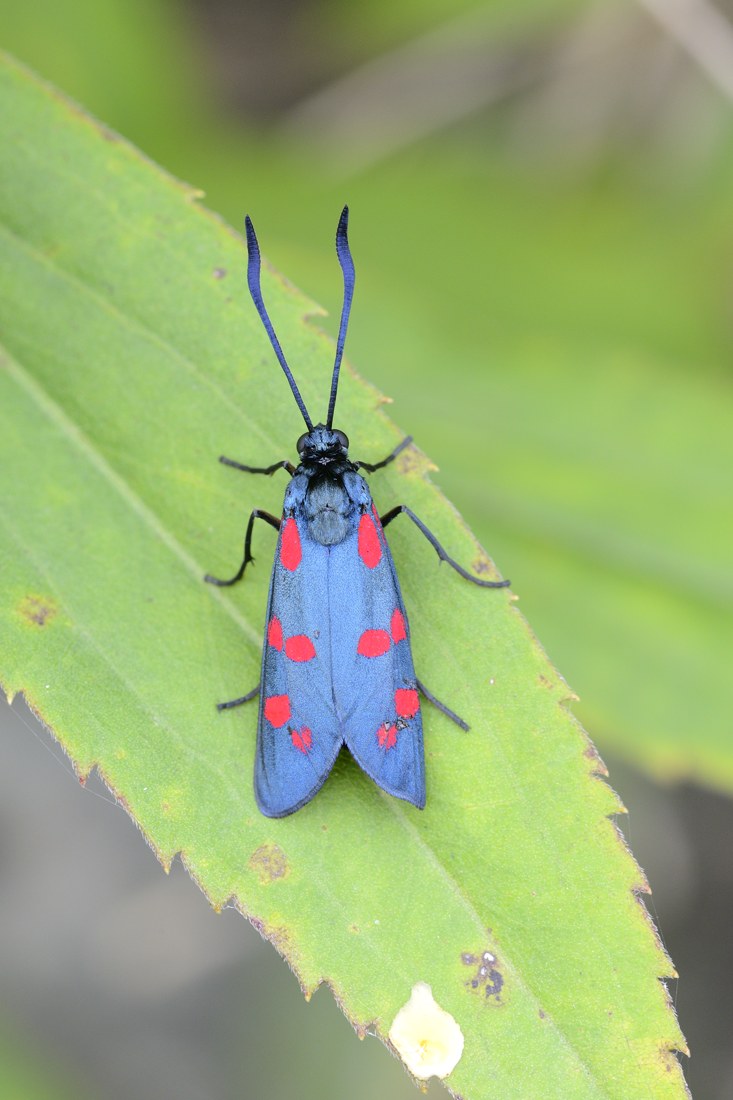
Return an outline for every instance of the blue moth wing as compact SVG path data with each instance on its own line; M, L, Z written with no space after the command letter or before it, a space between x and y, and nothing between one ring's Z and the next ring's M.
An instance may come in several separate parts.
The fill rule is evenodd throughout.
M333 766L343 740L335 709L331 684L331 640L327 597L328 549L307 537L307 523L300 508L283 517L271 579L264 639L254 785L258 807L268 817L282 817L296 811L317 793Z
M362 769L386 792L423 808L425 801L425 775L421 713L409 641L409 628L392 558L365 481L357 475L347 475L342 490L350 505L346 537L334 545L325 546L312 537L302 498L286 503L270 585L263 655L254 788L259 809L269 817L284 817L307 803L320 790L344 742ZM301 496L292 482L293 498Z
M425 774L421 710L409 639L409 626L394 565L377 513L369 497L368 504L360 513L352 535L331 549L329 568L329 599L333 652L333 689L345 743L362 769L386 792L422 808L425 804Z

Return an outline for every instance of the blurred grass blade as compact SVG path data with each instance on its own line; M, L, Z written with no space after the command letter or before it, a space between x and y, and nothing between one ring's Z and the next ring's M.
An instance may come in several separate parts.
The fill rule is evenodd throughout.
M0 676L9 693L22 691L65 747L82 777L95 765L166 865L177 852L215 907L233 900L295 968L305 991L326 980L356 1028L385 1037L415 983L424 981L462 1029L466 1048L448 1083L464 1097L673 1098L686 1095L674 1050L685 1047L659 977L673 972L635 895L645 882L607 817L620 809L598 760L563 704L568 692L504 592L477 591L439 565L410 529L394 530L393 544L411 614L419 674L473 727L466 735L434 711L426 716L428 807L422 814L383 795L347 760L342 760L316 800L292 818L269 822L255 811L251 786L255 718L252 709L219 716L213 706L256 683L267 580L268 532L258 533L259 568L235 594L221 594L200 583L205 569L225 573L237 559L246 514L255 503L277 511L285 481L247 480L215 464L222 451L248 462L271 462L291 454L299 418L246 293L244 250L240 239L193 201L195 196L23 70L6 61L0 73L4 162L0 210L2 316L0 561L2 568ZM304 317L313 308L299 293L265 271L267 303L310 407L324 406L333 349ZM379 503L406 501L440 534L452 556L480 567L484 559L451 508L425 479L426 462L414 450L372 480ZM357 457L380 458L400 437L378 410L379 395L353 377L345 378L339 413ZM480 971L485 951L494 956L488 976Z

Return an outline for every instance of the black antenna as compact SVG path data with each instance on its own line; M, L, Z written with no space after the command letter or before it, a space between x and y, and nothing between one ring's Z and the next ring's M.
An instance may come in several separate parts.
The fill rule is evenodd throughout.
M347 233L349 212L348 206L344 206L337 229L336 240L336 249L339 262L343 272L344 282L344 297L332 380L327 422L327 428L332 429L338 385L339 375L349 317L353 296L355 280L355 270L349 246Z
M251 220L248 215L245 220L248 251L248 269L247 276L250 293L277 357L289 383L291 389L309 431L313 431L313 425L304 402L286 360L265 307L262 296L260 284L260 251L254 228Z

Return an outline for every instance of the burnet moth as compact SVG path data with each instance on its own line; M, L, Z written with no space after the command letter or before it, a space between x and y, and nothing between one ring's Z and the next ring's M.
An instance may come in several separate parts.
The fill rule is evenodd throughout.
M426 798L420 694L465 730L466 723L436 699L415 676L407 615L384 530L400 513L408 516L435 549L439 557L467 580L487 588L505 587L509 581L489 581L471 575L447 554L433 534L405 504L397 505L380 518L360 469L369 474L390 464L412 441L408 436L384 459L375 463L349 460L347 435L333 426L339 374L355 283L355 271L347 237L348 207L343 208L336 235L336 249L344 280L344 295L326 423L313 424L264 306L260 285L260 251L252 222L247 216L248 288L308 430L297 439L298 466L285 459L266 467L251 467L222 456L221 463L249 473L270 475L283 468L290 476L281 519L257 508L251 512L246 530L243 559L237 573L227 581L206 575L207 582L226 587L241 581L252 558L251 547L254 520L261 519L279 532L269 591L260 684L245 696L218 705L221 711L260 697L254 783L257 804L264 815L275 818L287 816L308 803L323 785L344 743L359 765L385 792L423 808Z

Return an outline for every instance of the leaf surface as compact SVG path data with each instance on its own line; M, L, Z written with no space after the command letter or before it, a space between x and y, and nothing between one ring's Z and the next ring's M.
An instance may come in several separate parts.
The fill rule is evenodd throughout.
M238 563L246 517L254 505L278 512L285 481L249 478L215 464L220 452L256 465L291 456L299 418L247 294L242 240L195 203L195 195L8 60L0 72L4 164L0 205L0 281L2 306L0 567L2 571L0 678L10 694L21 691L65 747L82 777L96 766L166 866L178 852L215 907L233 900L287 958L307 992L326 980L356 1028L385 1036L416 981L426 982L462 1028L466 1048L447 1084L461 1096L678 1097L686 1095L674 1049L685 1048L659 977L673 973L636 895L644 880L608 818L620 808L596 755L565 706L569 693L504 591L479 591L440 565L415 531L395 524L389 532L412 624L418 676L472 724L466 735L434 711L426 715L428 805L423 814L384 795L343 756L318 798L290 819L267 821L255 809L251 783L256 719L252 709L218 715L213 703L249 690L257 681L272 534L257 532L258 566L238 589L224 594L200 583L204 571L225 575ZM333 347L308 319L312 303L268 270L263 291L309 408L325 406ZM416 449L371 480L378 508L408 502L461 562L491 567L470 534L426 477L429 464ZM338 409L355 457L374 461L394 447L400 435L383 415L377 392L347 372ZM490 987L478 971L485 950L495 957Z

